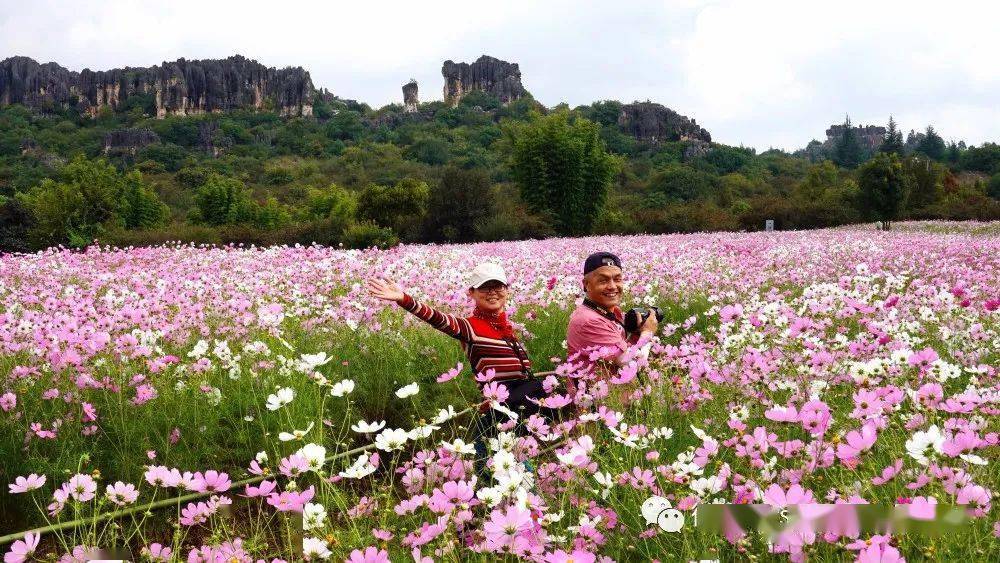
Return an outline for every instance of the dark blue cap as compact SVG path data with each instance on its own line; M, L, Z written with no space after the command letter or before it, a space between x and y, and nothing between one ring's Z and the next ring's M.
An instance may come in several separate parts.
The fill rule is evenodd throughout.
M588 256L584 264L584 275L585 275L603 266L615 266L621 269L621 262L618 256L609 252L597 252Z

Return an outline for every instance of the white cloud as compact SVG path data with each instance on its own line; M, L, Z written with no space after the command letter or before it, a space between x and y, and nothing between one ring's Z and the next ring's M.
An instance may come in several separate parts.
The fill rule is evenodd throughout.
M401 99L400 86L412 76L420 82L422 100L441 99L441 64L446 59L470 62L484 53L520 63L525 87L549 106L565 101L573 106L603 99L652 99L698 120L722 143L799 148L849 112L856 123L883 123L892 112L905 130L933 123L946 138L961 138L974 143L1000 138L1000 112L994 103L1000 86L1000 35L994 31L1000 6L987 2L937 2L863 1L819 2L706 0L609 2L567 0L488 2L435 1L291 2L176 0L165 2L106 0L100 3L0 0L0 57L21 54L78 70L150 65L178 58L217 58L239 53L273 66L304 66L317 86L377 106Z

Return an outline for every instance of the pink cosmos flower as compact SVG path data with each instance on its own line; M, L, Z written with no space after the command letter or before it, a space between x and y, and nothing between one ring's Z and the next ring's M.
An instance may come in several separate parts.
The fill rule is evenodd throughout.
M847 433L844 438L844 441L837 445L836 456L843 461L857 459L861 452L868 450L875 444L877 436L873 424L866 424L859 430L854 430Z
M458 505L470 503L475 495L473 487L464 481L449 481L442 484L440 488L436 488L432 493L428 506L431 510L437 513L442 514L448 513Z
M906 560L902 557L897 548L887 544L872 544L859 552L855 563L905 563Z
M134 503L137 499L139 494L136 488L133 484L118 481L113 485L108 485L106 489L106 497L113 503L119 506L123 506Z
M191 502L182 509L181 513L181 517L179 521L181 525L192 526L205 523L214 512L211 506L204 502Z
M767 419L778 422L799 422L799 414L797 410L793 405L783 407L779 406L766 410L764 414Z
M13 543L9 552L4 555L4 563L21 563L28 560L29 556L33 554L39 543L40 539L40 534L28 532L23 538L18 540Z
M9 489L10 493L15 494L23 493L40 488L46 481L46 477L32 473L27 477L20 476L16 477L15 482L9 485Z
M86 502L91 500L96 496L97 484L90 475L82 474L75 474L69 481L69 493L74 499L80 502Z
M558 550L552 553L545 555L544 563L594 563L596 560L596 556L588 551L577 549L569 553L563 550Z
M876 485L883 485L891 480L902 470L903 464L903 459L897 459L893 464L884 468L879 476L872 477L871 482Z
M176 487L179 477L179 473L176 475L172 474L171 470L164 466L150 466L144 473L145 480L151 485L155 487Z
M170 561L170 557L172 553L172 548L163 546L159 543L153 543L141 550L141 554L150 559L154 563L166 563Z
M267 503L280 512L292 512L301 513L306 503L312 499L315 493L315 487L311 486L304 491L284 491L280 493L271 493L267 499Z
M356 549L351 552L350 556L346 561L346 563L389 563L390 560L387 551L378 548L374 546L369 546L363 551Z
M220 473L214 470L207 470L203 476L199 471L195 473L192 485L192 490L199 492L223 492L228 490L231 485L231 481L226 473Z
M275 489L278 484L274 481L265 480L258 485L260 486L246 485L244 497L252 498L269 496Z
M509 397L509 392L506 386L498 382L491 382L482 387L482 392L485 399L491 401L496 401L502 403Z
M458 376L461 372L463 368L463 365L460 361L455 367L440 375L436 378L436 382L443 383L451 380Z
M13 392L8 392L0 396L0 407L4 412L8 412L16 406L17 402L17 397Z
M309 470L309 461L304 457L298 454L294 454L282 459L279 463L279 471L284 475L288 477L293 478Z
M782 508L793 505L804 504L811 504L815 503L812 491L807 489L803 489L799 484L793 484L786 492L776 484L773 484L765 491L763 500L766 504L777 507Z
M521 534L529 530L532 525L531 513L514 506L509 506L505 511L493 510L490 515L490 520L483 525L483 530L486 536L486 547L491 551L499 551L503 549L509 549L514 552L516 548L516 542Z
M927 368L935 361L940 358L934 349L928 347L920 351L912 354L907 358L907 363L912 366L917 367L923 370Z
M801 408L799 414L799 420L805 430L814 436L819 436L825 433L831 419L831 414L828 405L822 401L807 401Z

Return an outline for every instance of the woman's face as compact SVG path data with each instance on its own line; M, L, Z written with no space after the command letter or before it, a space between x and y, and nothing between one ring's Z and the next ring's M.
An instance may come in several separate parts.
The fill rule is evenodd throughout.
M469 294L479 309L491 312L497 312L505 308L508 295L508 287L500 281L492 280L483 284L478 288L469 288Z

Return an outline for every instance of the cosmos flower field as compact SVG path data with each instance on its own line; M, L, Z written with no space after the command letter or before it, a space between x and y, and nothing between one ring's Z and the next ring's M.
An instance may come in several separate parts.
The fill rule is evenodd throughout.
M1000 561L1000 510L993 505L1000 487L1000 228L956 223L901 223L889 234L862 227L806 232L742 233L592 238L348 251L321 247L209 248L180 245L138 249L89 248L0 257L0 545L6 562L54 559L75 562L128 551L134 561L553 561L739 560ZM501 261L511 278L510 314L539 370L551 370L549 407L575 403L575 415L558 424L528 418L523 437L506 431L490 444L489 472L474 471L471 426L482 402L505 398L494 384L481 393L455 341L364 292L367 277L392 278L415 297L450 313L469 313L463 274L485 258ZM623 259L628 305L659 305L667 314L647 362L638 356L610 378L585 377L565 362L565 325L579 297L581 261L594 250L616 251ZM769 505L778 509L816 505L821 512L870 503L904 511L915 523L955 506L967 520L948 534L860 530L856 521L818 530L793 526L774 536L730 525L723 533L694 526L697 507L715 503ZM679 531L643 515L642 504L660 496L682 515ZM565 379L577 379L576 396L566 395Z

